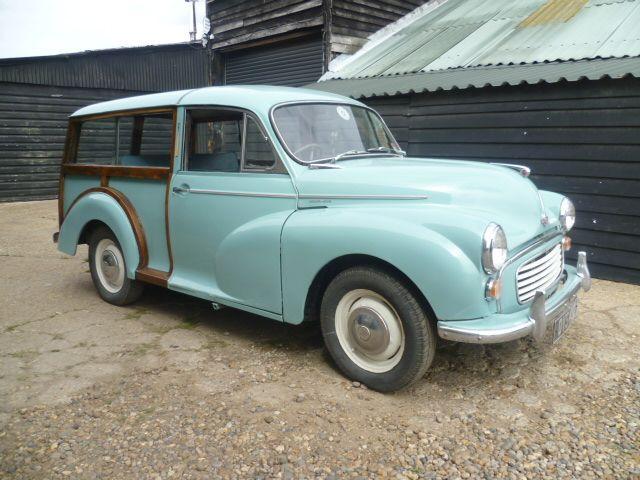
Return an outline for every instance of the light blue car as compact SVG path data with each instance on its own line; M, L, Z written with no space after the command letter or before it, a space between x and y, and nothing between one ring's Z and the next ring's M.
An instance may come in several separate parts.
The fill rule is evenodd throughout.
M578 290L588 290L591 282L585 253L580 251L576 268L565 264L564 253L572 245L567 233L575 222L575 208L567 197L538 189L527 177L530 171L523 166L407 157L376 112L356 100L310 90L259 86L226 86L155 94L100 103L80 109L71 116L61 172L59 203L60 231L54 237L61 251L73 256L78 244L88 244L91 274L98 293L106 301L120 306L137 300L146 282L207 300L291 324L319 320L328 351L345 375L381 392L399 389L422 377L434 359L437 337L456 342L500 343L531 335L534 339L556 341L576 316Z

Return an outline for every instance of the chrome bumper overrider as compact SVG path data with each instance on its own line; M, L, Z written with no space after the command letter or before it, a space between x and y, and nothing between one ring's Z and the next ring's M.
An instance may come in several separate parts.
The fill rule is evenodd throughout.
M547 299L544 291L537 291L528 311L524 311L508 314L496 314L486 318L472 320L450 321L438 321L438 335L444 339L459 342L485 344L506 342L530 335L537 341L543 340L547 331L547 326L551 326L580 289L587 291L591 288L591 279L585 252L579 252L576 267L566 266L567 277L565 283Z

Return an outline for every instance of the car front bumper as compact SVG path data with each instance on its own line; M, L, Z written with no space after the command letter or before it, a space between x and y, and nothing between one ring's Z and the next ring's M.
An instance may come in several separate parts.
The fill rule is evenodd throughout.
M553 325L555 321L569 306L580 289L587 291L591 288L591 279L585 252L579 252L576 267L565 266L566 279L550 297L546 298L545 292L537 291L529 309L507 314L496 314L479 319L454 321L439 321L437 325L439 336L447 340L468 343L486 344L507 342L530 335L539 342L545 337L548 327Z

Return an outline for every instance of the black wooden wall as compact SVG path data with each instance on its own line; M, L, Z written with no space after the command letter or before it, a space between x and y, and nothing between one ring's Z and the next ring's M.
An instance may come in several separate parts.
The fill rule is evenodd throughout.
M574 241L571 257L579 250L586 250L593 272L597 277L640 283L640 79L617 80L461 90L365 100L381 112L403 146L411 156L445 157L492 162L508 162L526 165L532 168L532 179L540 188L564 193L573 200L578 211L577 225L571 235Z
M67 128L68 116L77 109L90 104L111 99L139 94L140 92L116 90L57 87L0 82L0 202L48 199L57 197L59 170Z

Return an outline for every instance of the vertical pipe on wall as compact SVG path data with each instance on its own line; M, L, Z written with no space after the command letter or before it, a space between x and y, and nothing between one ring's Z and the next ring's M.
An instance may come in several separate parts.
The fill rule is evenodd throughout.
M323 0L323 15L324 19L323 34L323 74L327 71L332 58L332 20L333 0Z

